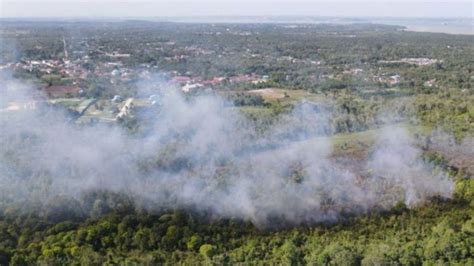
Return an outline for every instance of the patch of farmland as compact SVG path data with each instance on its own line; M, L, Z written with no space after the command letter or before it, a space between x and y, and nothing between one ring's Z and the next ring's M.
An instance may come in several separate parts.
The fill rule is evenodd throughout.
M263 89L258 89L246 91L248 93L256 95L259 95L263 97L265 101L270 102L278 101L283 102L295 102L300 101L304 99L310 101L316 101L323 100L324 96L312 93L305 90L289 90L274 88L267 88Z

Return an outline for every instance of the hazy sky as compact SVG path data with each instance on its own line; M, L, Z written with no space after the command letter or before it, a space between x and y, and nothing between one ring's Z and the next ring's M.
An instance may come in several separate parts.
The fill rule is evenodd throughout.
M0 0L0 17L5 18L22 17L20 18L30 17L43 18L47 17L58 18L100 18L123 17L135 18L142 17L201 16L328 16L358 17L362 16L377 17L457 17L472 18L474 13L472 1L466 0L457 1L417 0L413 1L403 0L339 0L334 1L322 0L277 1L263 0L252 1L248 0L223 0L219 1L199 0L176 1L166 0L147 1L143 0L61 0Z

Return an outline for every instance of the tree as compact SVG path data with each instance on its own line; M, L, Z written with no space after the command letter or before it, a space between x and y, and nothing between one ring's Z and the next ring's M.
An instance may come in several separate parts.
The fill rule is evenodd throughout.
M187 248L191 251L195 251L200 245L202 240L201 239L198 235L194 234L188 241L186 245L187 245Z
M201 247L199 249L199 253L203 256L207 258L210 258L215 254L216 250L215 246L208 244L203 244L205 245L201 245Z

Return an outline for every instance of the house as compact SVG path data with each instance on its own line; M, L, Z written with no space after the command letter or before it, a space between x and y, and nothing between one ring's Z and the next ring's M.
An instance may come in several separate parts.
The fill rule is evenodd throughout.
M183 84L181 85L191 82L192 79L190 77L184 76L176 76L171 79L171 80L172 83Z
M430 88L434 86L435 86L436 82L436 79L433 79L429 80L425 82L424 81L424 86L426 87L430 87Z
M200 82L204 85L213 86L219 85L219 84L224 82L227 79L223 77L214 77L214 78L210 80L205 80Z
M189 93L195 91L204 87L204 85L199 83L196 83L192 84L188 84L184 85L181 89L184 93Z
M395 75L390 76L389 80L389 84L391 85L395 85L399 83L401 78L401 76L397 74Z

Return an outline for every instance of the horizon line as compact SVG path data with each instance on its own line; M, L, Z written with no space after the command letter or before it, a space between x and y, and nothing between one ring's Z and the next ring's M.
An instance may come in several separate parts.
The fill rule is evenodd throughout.
M127 20L131 19L138 20L145 20L166 18L167 19L174 18L178 19L189 18L261 18L316 18L339 19L341 18L346 19L361 19L365 18L376 19L459 19L472 20L474 23L474 18L466 16L435 16L431 17L415 16L411 16L407 17L403 16L345 16L338 16L304 15L193 15L179 16L173 15L147 16L143 17L139 16L91 16L87 15L81 16L67 16L63 17L47 16L18 16L6 17L0 16L0 20L23 20L27 19L42 20L69 20L74 19L97 20L105 20L109 19L120 20Z

